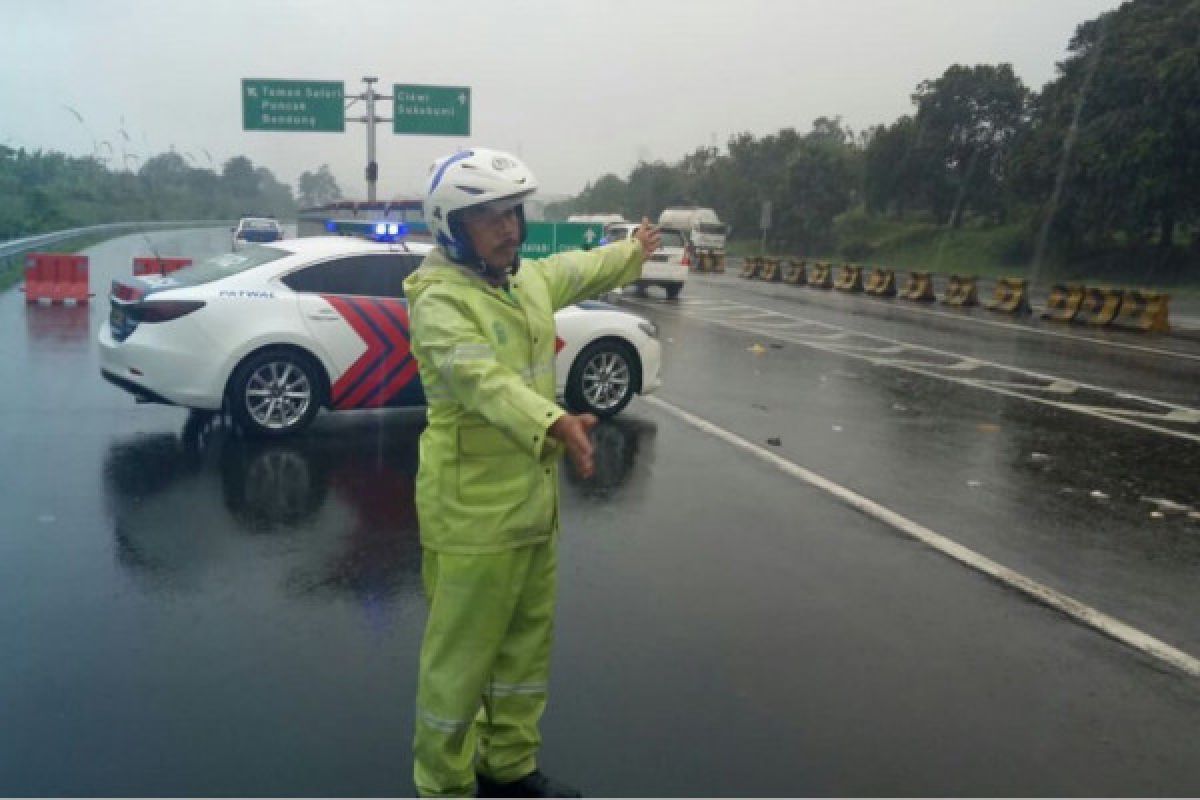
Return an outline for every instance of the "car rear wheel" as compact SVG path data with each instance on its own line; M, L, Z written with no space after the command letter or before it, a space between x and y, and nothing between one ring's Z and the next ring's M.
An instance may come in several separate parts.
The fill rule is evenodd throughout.
M308 426L319 410L321 389L320 368L312 358L294 350L270 349L253 355L239 366L232 379L229 398L232 415L241 428L251 435L267 437L281 437L300 431Z
M677 299L683 287L683 282L672 282L674 283L669 283L664 286L666 293L667 299Z
M570 371L564 395L571 411L591 413L601 417L610 417L624 409L632 399L639 374L640 367L634 350L626 343L613 339L606 339L594 343L585 348L576 359Z

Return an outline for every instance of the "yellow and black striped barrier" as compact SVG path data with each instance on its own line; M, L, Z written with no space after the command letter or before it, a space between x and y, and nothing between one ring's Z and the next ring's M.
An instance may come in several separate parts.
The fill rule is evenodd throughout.
M740 274L740 278L753 279L758 276L763 268L763 259L760 257L749 257L743 259L743 266Z
M973 307L979 305L977 285L977 278L973 276L961 276L953 273L949 278L942 299L942 303L953 306L962 307Z
M899 296L909 300L923 302L936 302L936 297L933 286L932 275L929 271L911 271L907 279L904 288L899 292Z
M761 280L769 282L778 282L782 279L780 258L767 258L765 261L765 266L763 270L760 274Z
M712 253L713 272L718 273L725 273L725 253L723 252Z
M864 286L865 292L874 296L895 297L897 293L895 271L890 269L872 268L865 281Z
M1042 318L1054 321L1067 322L1073 320L1080 309L1086 289L1080 285L1054 284L1051 289L1045 309L1041 313Z
M1169 295L1164 293L1135 290L1125 290L1119 310L1111 323L1111 327L1147 332L1169 332Z
M807 282L807 277L806 262L801 259L791 258L784 272L783 278L783 282L792 285L805 285Z
M863 284L862 267L845 264L840 267L838 277L834 283L834 288L840 291L847 292L862 292L864 288Z
M1117 316L1123 301L1124 291L1115 289L1105 288L1084 287L1082 293L1082 298L1077 312L1072 321L1078 323L1096 326L1105 326L1111 324Z
M826 263L814 263L808 277L808 286L820 289L831 289L833 285L832 272L832 268L830 264Z
M1027 279L1001 278L996 281L992 300L984 302L984 307L989 310L1007 314L1031 313L1028 296L1028 283Z

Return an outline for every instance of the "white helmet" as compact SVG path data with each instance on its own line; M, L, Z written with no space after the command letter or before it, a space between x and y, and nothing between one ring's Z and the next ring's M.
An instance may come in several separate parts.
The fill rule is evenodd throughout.
M476 148L462 151L438 160L430 167L430 180L424 201L424 216L435 242L451 260L480 270L483 266L468 237L460 213L464 209L485 205L499 211L517 208L521 243L525 241L526 229L522 202L537 190L537 180L523 163L509 154L490 149Z

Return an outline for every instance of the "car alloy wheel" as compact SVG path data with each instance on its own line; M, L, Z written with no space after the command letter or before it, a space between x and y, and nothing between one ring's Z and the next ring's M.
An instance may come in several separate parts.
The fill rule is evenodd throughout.
M319 369L311 359L303 354L282 349L272 349L253 356L240 366L231 387L231 403L235 419L250 433L271 436L284 435L305 428L319 410L321 385L318 378Z
M640 379L640 366L635 352L626 342L610 338L597 341L585 348L575 361L570 372L565 393L568 406L574 411L592 413L598 416L607 417L617 414L630 402Z

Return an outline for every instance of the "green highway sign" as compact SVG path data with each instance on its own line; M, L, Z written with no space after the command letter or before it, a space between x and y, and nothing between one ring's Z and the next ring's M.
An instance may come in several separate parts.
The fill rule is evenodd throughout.
M315 81L242 79L243 129L249 131L343 132L345 128L344 85L339 81Z
M410 134L464 136L470 135L470 104L471 88L462 87L394 84L393 127L395 134Z
M603 225L596 223L575 223L527 222L527 238L520 251L522 258L540 258L568 250L590 249L598 244L603 235Z

